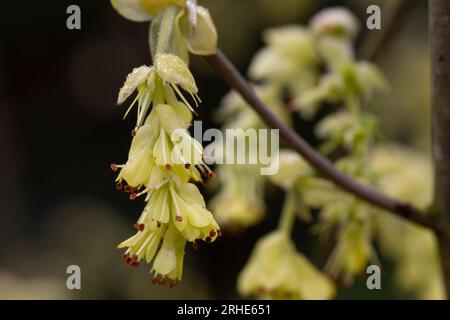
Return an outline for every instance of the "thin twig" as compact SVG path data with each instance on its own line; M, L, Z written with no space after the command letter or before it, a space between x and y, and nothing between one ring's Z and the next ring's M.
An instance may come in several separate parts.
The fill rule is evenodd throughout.
M416 1L406 0L399 0L386 19L386 22L382 22L383 26L379 32L366 30L363 34L370 33L376 35L366 38L371 40L369 42L363 41L360 55L366 60L374 62L378 60L381 54L384 50L396 37L401 30L407 20L407 18L417 3Z
M437 224L432 221L427 214L413 207L412 205L398 201L387 196L368 186L362 184L358 182L353 178L341 172L326 158L318 152L296 132L282 122L277 117L258 97L249 83L244 78L219 48L217 54L205 57L206 60L215 71L224 78L228 85L237 91L244 99L261 117L271 128L278 129L282 138L295 150L301 155L323 176L336 184L336 185L373 205L392 212L408 220L429 228L440 234L445 231Z

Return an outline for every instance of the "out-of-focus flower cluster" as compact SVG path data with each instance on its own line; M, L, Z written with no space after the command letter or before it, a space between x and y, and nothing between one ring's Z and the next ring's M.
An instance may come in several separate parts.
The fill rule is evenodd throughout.
M346 8L329 8L321 11L312 18L308 26L291 25L267 30L262 34L266 46L256 54L249 69L249 76L257 83L255 87L261 99L286 123L290 123L290 111L296 111L303 119L316 121L315 133L321 141L320 152L334 160L339 169L362 183L371 185L390 195L425 207L431 201L431 165L419 154L404 147L380 143L377 119L366 111L374 96L388 88L381 71L373 63L355 60L354 40L360 29L359 21ZM339 189L321 177L295 152L285 149L280 152L278 174L268 177L272 183L284 189L287 195L281 220L300 218L309 222L313 212L319 212L319 222L312 229L321 238L334 239L336 243L325 266L325 272L349 285L355 275L362 274L369 263L380 263L374 244L375 239L379 241L383 256L388 256L396 261L396 281L406 290L414 292L421 297L443 298L442 280L439 267L435 240L431 233L392 216ZM334 291L317 269L311 273L318 276L294 276L293 269L300 268L300 262L294 262L300 255L290 243L289 230L280 224L278 231L261 239L239 278L238 287L241 294L268 298L332 298ZM258 176L259 172L248 166L239 169L220 167L219 176L224 187L216 196L212 203L230 202L240 203L231 210L223 210L220 219L241 228L256 224L263 218L265 178ZM223 99L220 118L225 121L224 128L243 127L259 128L263 126L256 114L233 92ZM311 297L302 290L303 286L310 287ZM326 115L318 118L318 112L321 107ZM307 262L308 268L315 268Z
M264 191L267 179L265 176L260 175L260 164L246 164L242 165L230 164L223 164L218 167L217 172L221 185L220 190L211 202L211 206L215 213L220 224L231 230L237 230L255 225L261 221L265 215L266 209L264 198ZM231 90L224 98L220 109L216 117L218 121L224 121L223 130L230 129L241 129L241 131L235 131L236 135L245 135L245 130L262 128L266 127L254 110L249 108L239 95L235 92ZM269 85L261 85L254 88L257 92L271 108L274 113L286 123L290 123L290 118L283 105L282 101L279 99L280 95L279 88ZM247 148L245 151L250 159L252 157L257 158L259 150L257 149ZM224 145L220 148L226 153L226 145ZM222 142L226 144L226 140Z

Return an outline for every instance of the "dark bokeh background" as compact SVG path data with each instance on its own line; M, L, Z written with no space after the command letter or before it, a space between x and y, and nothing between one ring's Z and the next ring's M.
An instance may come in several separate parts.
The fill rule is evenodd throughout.
M109 163L125 161L129 146L132 117L122 122L124 109L115 105L118 90L133 67L150 63L147 42L147 24L132 23L120 17L106 0L65 1L2 1L0 5L0 223L0 298L235 298L235 278L249 255L256 239L274 227L282 196L278 190L271 190L269 197L271 214L263 224L244 233L226 236L218 242L195 251L188 249L183 282L173 290L150 285L147 266L132 270L121 262L121 253L114 247L132 233L131 224L142 208L142 202L129 202L126 196L115 191L114 174L109 171ZM396 95L382 98L377 113L386 119L386 133L428 151L429 139L427 122L429 91L425 1L417 1L418 5L395 41L387 48L380 61ZM359 17L364 18L367 4L395 1L229 0L199 1L209 7L219 32L221 47L244 73L252 56L261 45L260 34L264 28L290 23L305 23L312 14L322 7L341 4L350 7ZM218 127L210 120L227 88L201 59L194 58L192 66L203 102L199 113L206 125ZM387 285L381 292L370 292L363 287L364 279L358 279L355 288L341 291L340 297L376 298L403 297ZM65 288L66 266L76 264L82 268L82 291L70 292ZM82 12L82 30L69 31L66 27L66 8L71 4L80 5ZM309 235L304 226L299 226L297 234L302 251L323 261L323 257L314 250L314 238ZM308 137L310 125L302 124L299 129ZM415 79L413 83L404 84L404 78Z

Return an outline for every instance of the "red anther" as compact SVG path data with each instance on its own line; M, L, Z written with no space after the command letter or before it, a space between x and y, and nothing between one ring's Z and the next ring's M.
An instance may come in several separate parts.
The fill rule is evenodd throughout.
M124 191L127 193L131 193L133 190L133 188L131 186L127 185L124 187Z
M111 170L114 172L116 172L118 169L117 165L113 163L113 164L110 165Z
M131 193L129 197L130 200L135 200L137 198L137 194L135 193Z
M165 285L166 283L166 279L162 277L158 279L159 286L160 285Z
M196 250L198 249L198 246L196 242L194 242L196 241L192 242L192 245L195 251Z
M212 241L211 237L207 236L205 239L206 242L209 243Z
M296 104L295 99L292 99L288 101L286 105L288 112L294 112L296 108Z
M145 224L139 223L135 223L134 225L133 223L133 228L137 230L138 231L143 231L145 227Z
M121 190L123 187L122 181L121 183L120 181L116 183L116 188L117 190Z
M261 294L265 293L267 291L262 287L257 287L256 289L256 293Z
M158 283L158 278L156 277L152 277L151 280L152 283L154 284Z
M125 254L125 252L122 256L123 261L127 262L128 258L129 258L128 254Z
M156 224L159 229L161 226L161 221L157 221Z
M139 263L139 259L137 255L135 254L134 253L131 257L129 262L130 266L135 267L137 267Z
M165 164L165 168L168 170L171 170L172 169L172 165L170 164Z
M187 163L183 166L187 169L190 169L191 165L192 164Z
M203 187L206 187L206 185L204 181L196 181L194 182Z
M170 289L171 288L172 288L176 286L178 282L176 279L174 279L170 281L168 285Z
M211 230L210 234L209 234L211 238L214 238L216 236L216 232L213 230Z
M136 136L137 132L136 128L135 130L134 128L131 132L131 136L133 137Z
M211 179L215 178L216 175L212 172L208 172L208 175L207 175L209 179Z
M182 222L183 221L183 217L178 215L175 217L175 220L178 222Z

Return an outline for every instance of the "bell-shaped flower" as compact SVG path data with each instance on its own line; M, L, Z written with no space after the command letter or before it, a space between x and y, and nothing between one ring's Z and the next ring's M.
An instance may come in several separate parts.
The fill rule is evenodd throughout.
M154 273L153 281L161 283L165 279L169 279L169 286L172 286L182 279L183 264L186 240L178 231L173 224L169 224L160 249L155 258L152 270Z
M190 242L194 242L198 239L203 240L209 243L215 240L221 233L220 229L211 212L206 207L203 197L197 187L190 183L184 183L177 185L170 185L170 196L173 223L182 235Z
M145 82L148 81L149 76L152 72L152 68L145 65L132 69L134 70L128 75L122 88L120 89L118 97L117 104L121 104L136 90Z
M194 165L203 165L203 148L199 142L189 135L188 131L183 126L184 124L182 119L178 115L174 108L169 105L160 104L155 108L155 112L159 120L159 134L153 148L154 161L159 165L164 166L168 169L170 169L175 165L184 165L187 167Z
M319 81L317 86L304 91L297 97L296 97L292 103L296 109L304 118L309 119L314 117L322 103L325 102L334 103L339 102L342 97L341 93L344 89L344 84L341 78L335 74L325 74Z
M266 206L264 200L264 193L265 179L259 174L260 167L256 165L230 165L221 165L217 173L220 179L221 186L218 192L210 202L210 206L214 213L216 218L220 225L232 231L237 231L258 224L264 217L266 210Z
M156 189L148 189L148 194L146 199L147 203L137 223L139 225L151 226L151 228L160 228L168 224L170 219L171 212L170 207L168 204L170 200L169 182ZM170 173L165 173L166 175L170 175ZM171 180L167 177L167 181Z
M331 255L325 267L325 270L335 277L342 276L342 279L347 283L352 281L352 277L362 273L370 260L377 262L376 254L371 243L371 235L370 224L365 221L362 222L353 220L347 222L342 225L338 237L338 242Z
M267 46L259 51L255 56L251 64L249 71L249 75L252 79L259 80L269 80L277 83L281 85L286 85L290 88L294 79L302 78L302 82L295 81L299 85L306 87L312 86L315 82L315 71L318 59L314 39L309 31L301 27L293 26L268 29L264 34L264 40Z
M375 93L382 92L386 91L388 87L387 81L382 73L379 68L375 65L371 63L367 62L360 62L355 65L358 81L358 86L362 96L367 100L372 99Z
M165 284L167 279L170 287L174 286L182 277L184 250L186 239L177 231L173 225L169 224L160 228L152 228L151 226L137 225L138 230L136 234L127 240L118 245L118 249L127 248L123 256L124 261L132 267L137 267L142 259L145 259L147 263L152 264L151 272L155 274L152 280L154 283Z
M131 96L136 90L138 93L126 112L124 117L126 117L133 107L137 104L137 119L136 128L139 128L144 122L149 112L152 105L155 106L166 103L171 105L183 122L179 127L187 128L192 118L192 113L196 113L184 96L180 88L187 92L193 99L197 106L200 100L197 94L198 90L193 76L185 62L177 56L172 54L159 54L156 58L154 67L142 66L134 69L127 77L122 87L119 92L117 104L121 104ZM183 101L179 101L178 97Z
M118 249L127 248L123 256L124 260L131 266L136 267L141 259L145 259L147 263L151 263L160 245L161 240L165 233L166 228L152 228L149 226L138 225L137 228L138 230L136 234L118 245Z
M318 41L317 46L318 53L325 63L327 69L337 72L341 71L344 68L353 63L355 59L354 54L354 50L352 46L348 43L332 37L324 37Z
M269 47L274 49L285 57L290 58L293 60L298 59L302 65L314 65L317 61L317 53L314 44L314 39L309 30L303 27L294 25L290 25L281 27L273 28L264 31L263 37L264 41Z
M196 103L200 102L198 95L198 89L193 76L186 63L179 57L173 54L166 53L168 54L158 54L155 58L155 69L159 76L162 80L164 85L169 84L180 97L187 106L191 106L190 105L180 90L179 87L188 93Z
M148 180L153 163L153 155L151 146L155 143L157 135L151 125L144 125L136 131L136 135L133 138L126 164L122 165L112 165L116 168L120 168L120 172L116 180L120 183L124 179L130 187L137 188L146 184Z
M372 115L364 114L356 115L347 111L341 111L329 115L322 119L317 125L315 130L318 137L326 139L326 143L321 146L321 151L326 154L330 153L338 147L345 147L356 152L364 150L368 147L368 143L372 141L372 138L375 134L377 127L377 120Z
M388 145L378 146L372 149L368 158L368 165L374 171L377 176L377 188L386 194L397 199L409 202L420 208L424 209L432 203L433 195L433 167L429 157L419 151L397 144L386 144Z
M138 128L144 121L147 114L150 109L155 92L155 78L156 76L153 67L149 67L144 65L134 69L127 77L122 87L119 92L117 103L119 105L129 98L135 91L139 91L137 95L126 112L124 118L125 118L136 103L138 106L138 110L136 128Z
M167 172L173 177L168 178L168 182L157 189L147 189L148 194L146 199L147 203L137 223L138 226L149 226L153 229L165 227L167 225L174 224L179 231L188 241L193 242L197 240L203 240L207 242L211 242L215 240L220 233L220 229L211 212L207 209L202 195L195 185L179 179L173 179L177 176L171 172Z
M345 7L335 7L333 8L329 8L322 10L313 16L310 21L310 26L314 32L316 34L320 36L324 35L329 36L340 37L344 38L353 39L359 34L360 24L356 17Z
M261 298L284 299L329 299L333 297L335 293L335 288L333 282L324 275L319 272L306 257L296 251L295 246L285 233L280 231L276 231L263 237L258 242L249 260L244 268L241 272L238 279L238 291L244 296L256 296Z

